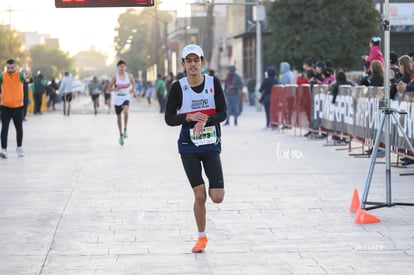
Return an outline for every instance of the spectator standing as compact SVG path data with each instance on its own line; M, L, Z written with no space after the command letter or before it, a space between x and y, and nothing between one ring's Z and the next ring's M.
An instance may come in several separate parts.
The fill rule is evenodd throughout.
M266 119L266 125L265 129L270 129L271 125L270 124L270 110L271 92L273 85L274 85L278 84L278 80L276 76L276 72L274 68L268 68L267 71L267 76L263 81L259 90L261 92L261 96L260 101L264 106Z
M321 60L317 62L316 61L315 67L315 71L316 73L314 78L315 82L315 84L322 84L324 80L323 75L323 73L326 68L326 62L322 60Z
M250 106L254 106L256 103L256 92L255 94L256 86L256 79L254 78L250 78L247 84L248 93L249 103Z
M402 76L400 72L398 58L397 54L394 52L390 52L390 79L398 79Z
M42 114L41 110L43 98L44 93L45 95L46 87L46 83L44 79L43 80L43 75L40 73L35 77L34 82L34 89L33 93L34 103L34 114Z
M360 79L359 84L360 85L365 86L369 86L369 78L371 77L370 62L364 62L363 71L364 69L364 74L362 78Z
M335 81L335 77L333 73L333 70L331 70L327 68L322 72L322 74L323 80L321 84L329 85L333 82Z
M48 86L49 93L49 97L48 104L47 103L48 108L52 108L52 110L54 110L56 109L55 106L57 95L57 91L59 88L54 78L53 78Z
M414 80L414 52L408 54L410 57L411 58L410 63L411 76L410 80Z
M62 97L63 105L63 112L64 116L69 116L70 114L71 100L72 102L73 96L72 85L73 79L72 75L68 72L65 72L63 77L59 85L59 91Z
M329 85L333 82L335 81L335 74L333 66L333 61L329 59L328 58L325 62L325 66L323 69L321 74L322 78L322 82L318 83L320 84Z
M240 115L241 97L241 92L243 88L243 82L239 74L236 73L236 66L232 65L228 67L228 72L225 83L225 94L227 102L227 119L224 125L229 125L230 116L233 115L234 117L234 123L236 127L238 123L238 116Z
M174 82L175 78L173 73L171 72L169 72L167 76L165 81L166 95L167 96L173 82Z
M24 155L22 147L23 137L23 118L24 96L23 84L25 80L25 75L23 71L19 72L17 70L17 66L13 58L6 61L6 72L0 74L0 85L1 95L0 99L1 119L2 124L1 129L1 145L0 158L7 158L8 155L7 150L8 133L10 121L13 120L16 131L16 140L17 146L16 151L19 157L23 157Z
M375 60L371 62L370 67L371 75L369 79L368 80L368 86L373 86L380 87L384 85L384 70L383 66L380 61L376 60Z
M155 85L155 88L157 97L159 104L160 109L160 113L164 113L165 109L165 83L160 73L159 75L158 73L157 78Z
M290 64L287 62L281 62L280 65L280 76L279 83L282 84L294 84L296 83L293 72L291 70Z
M403 82L404 84L408 84L410 81L411 75L411 71L412 73L410 66L411 62L411 58L407 55L403 55L398 59L397 63L399 63L399 68L398 70L399 74L398 74L400 77L396 79L396 78L391 79L390 94L390 99L394 99L396 94L397 94L397 86L399 82Z
M331 89L332 100L332 104L334 104L336 103L336 99L339 91L339 87L343 85L348 85L353 86L353 83L349 81L348 80L344 71L337 71L335 75L335 82L332 84Z
M403 81L398 82L397 86L397 90L401 92L414 92L414 62L413 57L414 59L414 53L409 53L410 58L410 65L411 75L410 80L407 84Z
M296 79L296 83L297 85L306 84L310 81L309 80L306 75L306 71L313 69L312 64L313 66L312 59L308 58L306 58L303 60L303 64L302 69L303 69L302 73L298 75Z

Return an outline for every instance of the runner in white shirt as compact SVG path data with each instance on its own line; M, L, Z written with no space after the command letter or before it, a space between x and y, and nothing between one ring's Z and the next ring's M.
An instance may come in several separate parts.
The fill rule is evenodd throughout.
M120 145L124 145L124 139L128 137L127 129L128 117L128 112L130 100L130 91L135 91L135 84L133 75L126 72L127 63L123 60L119 60L117 64L117 72L112 78L109 84L109 90L115 92L114 100L115 110L117 117L117 123L120 135L119 141ZM124 125L122 125L122 111L124 114Z

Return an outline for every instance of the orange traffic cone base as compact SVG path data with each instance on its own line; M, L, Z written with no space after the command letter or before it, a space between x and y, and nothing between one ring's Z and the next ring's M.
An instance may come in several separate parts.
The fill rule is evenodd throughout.
M376 217L372 215L367 213L366 210L358 209L356 214L355 223L356 224L362 224L377 223L381 221L381 220Z

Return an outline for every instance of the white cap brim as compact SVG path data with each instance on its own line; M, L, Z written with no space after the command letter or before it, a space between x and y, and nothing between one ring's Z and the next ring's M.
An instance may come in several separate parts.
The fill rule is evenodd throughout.
M194 54L198 56L199 57L203 57L204 55L203 51L200 46L193 44L189 44L184 47L182 51L182 55L181 55L184 60L189 54Z

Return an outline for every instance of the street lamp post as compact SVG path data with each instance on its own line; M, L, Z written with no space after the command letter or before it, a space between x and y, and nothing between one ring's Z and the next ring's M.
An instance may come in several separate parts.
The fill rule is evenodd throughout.
M259 91L262 81L262 66L263 68L262 61L262 39L261 22L265 20L265 7L261 4L260 4L253 7L253 20L256 21L256 98L255 102L257 111L261 111L262 109L261 105L258 101L259 95Z

